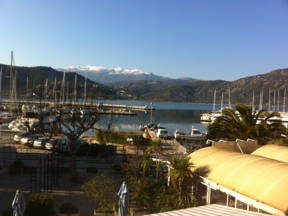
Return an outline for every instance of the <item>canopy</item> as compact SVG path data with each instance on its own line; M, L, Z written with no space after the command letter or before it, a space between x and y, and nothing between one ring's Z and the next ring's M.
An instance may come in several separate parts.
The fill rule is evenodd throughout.
M233 216L237 215L238 216L267 216L269 215L265 214L239 209L225 206L221 205L214 204L210 205L184 209L171 211L167 212L152 214L148 215L151 216L225 216Z
M252 155L256 155L261 156L268 158L277 160L288 163L288 147L286 146L277 145L273 144L268 144L270 145L265 145L259 148L252 153Z
M237 192L245 196L284 212L288 210L288 195L287 191L288 185L288 163L283 162L259 156L227 151L211 147L207 147L194 152L190 156L190 160L198 167L205 167L210 170L207 179L208 179L220 185Z

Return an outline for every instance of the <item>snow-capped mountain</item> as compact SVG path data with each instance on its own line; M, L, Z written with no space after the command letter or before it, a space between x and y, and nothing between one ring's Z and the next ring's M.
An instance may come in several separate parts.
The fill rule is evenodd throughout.
M139 69L127 69L120 67L113 67L93 66L68 66L63 68L57 69L59 70L69 72L76 72L81 75L86 76L90 79L96 82L104 84L126 81L151 80L166 80L170 78L168 78L156 75L150 72L145 72Z

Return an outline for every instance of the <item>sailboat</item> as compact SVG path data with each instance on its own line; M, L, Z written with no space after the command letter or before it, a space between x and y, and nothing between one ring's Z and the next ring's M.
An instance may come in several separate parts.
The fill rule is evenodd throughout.
M10 93L10 99L16 99L16 72L13 68L14 61L13 52L12 50L11 53L11 58L10 75L10 90L9 95ZM4 123L11 121L11 120L14 116L13 113L5 111L3 110L5 109L1 108L0 113L0 122L1 124ZM2 87L3 69L1 65L0 74L0 98L2 101Z
M224 100L223 93L222 91L221 100L221 106L220 110L216 110L216 101L217 91L215 88L214 92L213 103L213 108L211 112L201 114L200 118L200 122L203 123L210 123L214 122L216 118L222 115L222 109L227 108L225 107L224 106L223 102ZM233 107L231 106L230 93L230 88L228 91L228 108L229 108Z

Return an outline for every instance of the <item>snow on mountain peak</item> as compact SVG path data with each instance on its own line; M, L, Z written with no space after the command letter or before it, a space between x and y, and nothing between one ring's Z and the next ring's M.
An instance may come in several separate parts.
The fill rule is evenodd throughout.
M83 72L102 73L107 73L110 75L119 74L119 75L123 74L132 75L149 75L153 74L149 72L145 72L139 69L126 69L118 66L116 67L112 67L94 66L89 65L85 66L67 66L60 70L66 71L77 72Z

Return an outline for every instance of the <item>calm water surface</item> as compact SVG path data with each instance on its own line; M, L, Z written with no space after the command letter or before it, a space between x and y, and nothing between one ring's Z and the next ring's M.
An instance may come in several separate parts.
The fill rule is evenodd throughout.
M139 131L140 125L149 123L151 121L167 128L170 133L172 133L177 129L189 132L192 126L192 125L197 128L201 130L206 130L206 126L200 124L200 114L208 111L212 109L212 104L196 104L184 103L162 102L156 102L152 104L156 110L146 112L142 111L134 111L138 114L135 116L103 116L97 125L103 128L107 128L108 123L111 119L113 130L122 131ZM111 100L100 101L104 103L114 104L135 105L142 106L146 105L150 106L150 102L140 101L133 101Z

